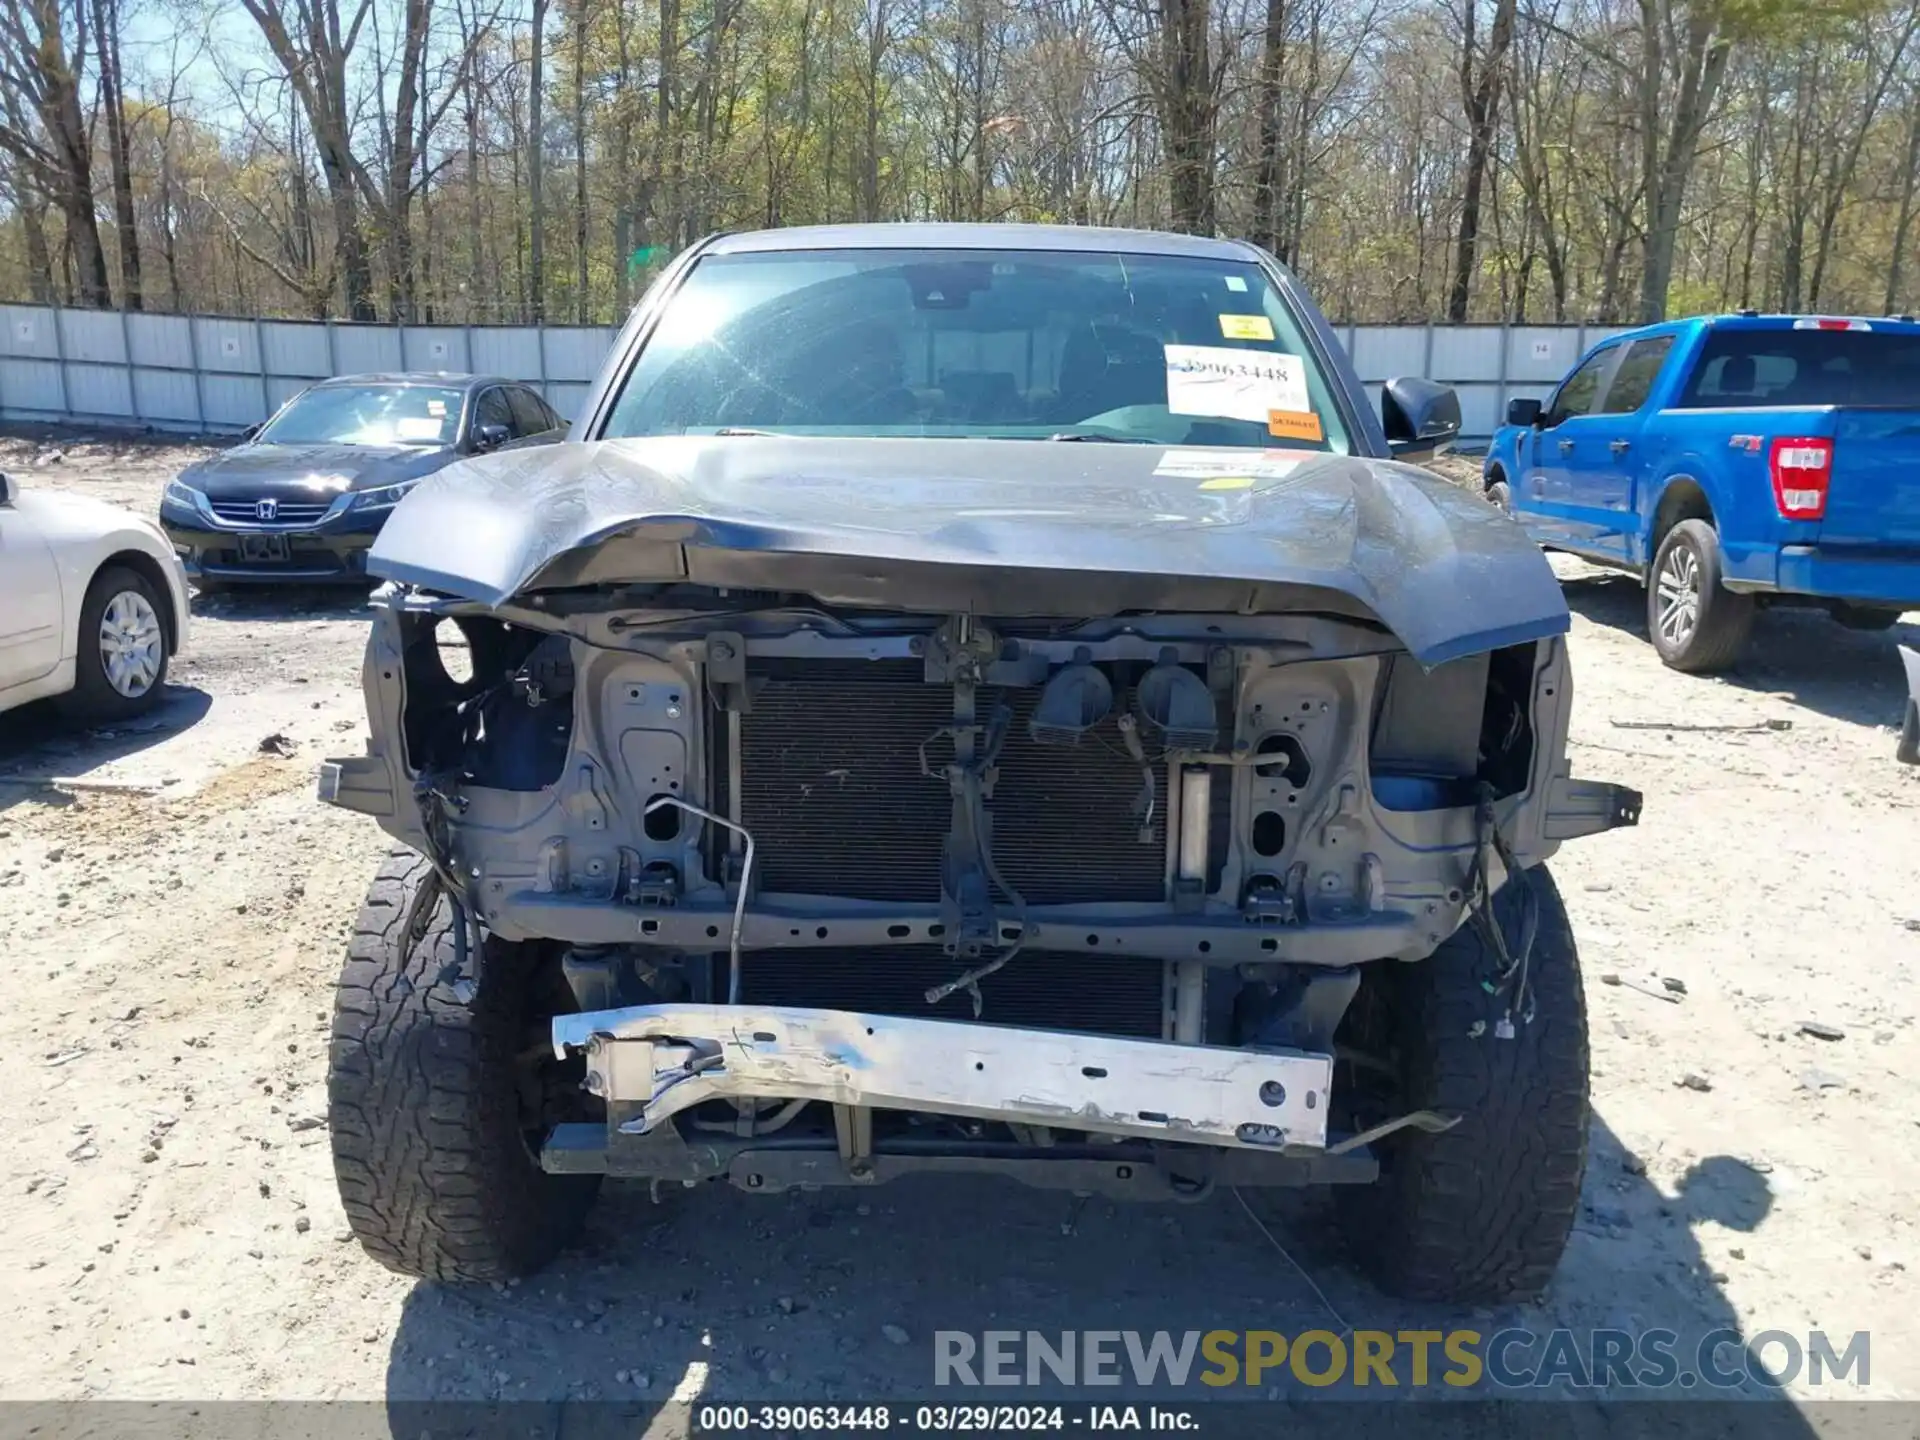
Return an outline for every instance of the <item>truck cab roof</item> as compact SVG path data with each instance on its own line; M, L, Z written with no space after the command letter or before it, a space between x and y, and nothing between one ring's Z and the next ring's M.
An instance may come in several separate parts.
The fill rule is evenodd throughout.
M1639 327L1609 335L1589 347L1589 353L1602 345L1685 333L1697 330L1766 330L1789 329L1882 332L1920 334L1920 319L1907 315L1870 317L1761 312L1749 310L1675 319Z

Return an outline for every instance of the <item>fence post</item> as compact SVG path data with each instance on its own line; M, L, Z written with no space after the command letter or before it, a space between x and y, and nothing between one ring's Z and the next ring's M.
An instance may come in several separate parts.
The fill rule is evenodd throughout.
M129 316L123 300L120 310L120 326L123 344L123 354L129 386L129 401L132 420L138 425L142 420L137 392L137 379L133 359Z
M326 346L328 378L335 378L339 373L335 324L330 316L324 319Z
M74 416L68 385L62 317L63 309L56 298L52 306L53 335L56 354L56 369L59 385L60 414L70 419Z
M197 332L197 317L190 314L183 317L186 325L195 405L195 420L201 434L209 434L204 394L204 378L199 351Z
M262 405L262 423L273 415L267 369L267 360L264 343L264 334L261 319L257 315L253 318L252 325L256 346L256 362L259 373L259 386Z
M1505 416L1508 399L1511 339L1511 323L1503 318L1500 328L1499 337L1500 354L1497 375L1496 404L1492 423L1495 430L1505 423Z

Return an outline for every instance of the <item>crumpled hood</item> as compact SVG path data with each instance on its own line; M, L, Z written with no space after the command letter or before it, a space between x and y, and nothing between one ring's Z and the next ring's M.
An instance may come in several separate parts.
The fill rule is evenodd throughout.
M421 484L393 513L368 558L373 574L497 606L525 589L600 582L687 579L715 586L799 590L828 603L1082 618L1136 609L1250 612L1311 608L1314 592L1344 597L1378 617L1423 665L1566 631L1569 612L1552 570L1518 525L1478 498L1421 469L1395 462L1300 452L1037 441L760 437L664 437L557 445L462 462Z

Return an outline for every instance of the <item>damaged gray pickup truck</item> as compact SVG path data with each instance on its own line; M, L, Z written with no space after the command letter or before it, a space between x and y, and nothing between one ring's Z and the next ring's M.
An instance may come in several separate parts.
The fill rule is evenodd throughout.
M1427 458L1459 429L1453 393L1418 379L1389 382L1378 415L1319 311L1270 256L1241 243L1081 228L872 226L718 237L679 257L638 306L564 445L472 460L424 481L392 515L368 564L382 578L365 668L369 753L324 766L321 798L374 817L402 847L374 879L341 975L331 1051L331 1136L345 1211L369 1252L407 1274L488 1281L537 1268L570 1239L607 1175L766 1192L967 1173L1144 1200L1194 1200L1219 1187L1335 1185L1355 1256L1388 1290L1455 1301L1532 1295L1550 1278L1576 1210L1587 1144L1588 1046L1575 946L1546 862L1562 841L1636 822L1638 795L1568 776L1567 608L1546 562L1508 517L1397 457Z

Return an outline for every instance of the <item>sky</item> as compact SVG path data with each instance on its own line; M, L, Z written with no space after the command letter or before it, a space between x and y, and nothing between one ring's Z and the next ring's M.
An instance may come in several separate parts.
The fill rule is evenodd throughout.
M249 90L244 107L236 98L235 88L268 79L278 83L281 69L271 56L256 24L238 0L123 0L123 61L129 76L129 93L163 100L171 83L182 104L199 122L234 140L247 134L245 110L255 108L261 97ZM363 34L355 54L365 61L374 54L370 29ZM394 34L396 26L386 25L382 37ZM383 0L376 0L384 11L393 8ZM507 6L510 16L518 6ZM340 0L344 11L349 0Z
M249 68L264 69L266 56L259 30L237 0L132 0L123 7L123 61L131 83L137 78L139 92L151 98L164 98L176 67L180 67L177 96L205 120L235 134L241 133L229 83L221 77L223 68L237 76Z

